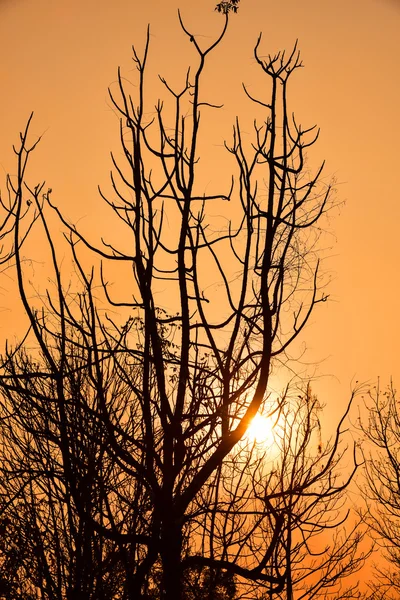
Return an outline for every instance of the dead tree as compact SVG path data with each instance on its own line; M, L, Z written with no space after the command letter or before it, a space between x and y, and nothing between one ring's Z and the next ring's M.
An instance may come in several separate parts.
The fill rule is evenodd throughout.
M276 423L273 448L263 452L259 459L259 469L252 474L252 496L257 498L262 507L261 512L267 514L272 522L281 521L282 532L269 566L273 572L285 574L285 589L276 596L284 600L338 597L343 598L361 598L354 576L363 566L371 551L366 545L360 551L360 544L365 532L354 510L349 507L347 489L359 465L356 443L347 437L348 427L346 421L355 395L354 391L332 438L326 439L323 433L320 420L324 409L308 384L297 393L287 393L282 411ZM265 537L272 529L269 523L265 529Z
M400 414L396 390L392 384L383 390L378 385L370 390L365 399L365 406L367 410L367 420L361 415L359 422L365 438L363 446L364 450L366 484L361 489L366 502L366 518L373 536L378 546L382 551L382 555L374 568L374 579L370 581L371 595L371 600L379 600L383 598L397 598L400 591L400 544L398 535L400 522Z
M288 55L283 52L262 59L259 38L253 54L270 88L266 98L257 100L245 89L249 102L262 107L266 114L261 124L254 123L253 140L245 145L238 118L226 149L232 157L232 171L210 195L203 192L198 175L199 150L204 146L200 116L206 110L217 109L203 93L203 81L207 60L226 35L230 10L222 10L224 23L220 36L205 49L179 18L183 30L197 54L197 62L178 91L161 78L172 105L167 112L161 99L156 105L153 119L149 119L145 101L145 76L149 46L149 31L143 58L133 51L138 74L138 96L134 99L127 93L122 75L118 73L119 95L109 93L120 118L120 136L125 164L119 164L113 154L112 196L99 192L121 226L120 245L105 238L98 245L69 223L42 184L28 189L45 236L52 265L55 292L48 290L42 310L32 305L24 270L19 216L23 205L22 194L16 193L15 259L19 292L30 326L27 342L5 353L0 377L5 413L23 397L32 397L34 407L40 389L54 408L58 430L38 435L55 443L63 489L72 521L87 524L91 557L99 536L121 558L125 580L121 598L139 598L154 592L168 600L180 600L189 570L207 567L210 576L224 572L242 582L267 585L272 594L281 594L288 582L287 567L271 566L284 544L285 518L265 502L262 516L250 527L251 516L242 501L260 467L250 453L244 460L240 443L254 416L262 409L276 416L284 408L278 400L266 410L271 370L278 359L286 360L290 347L302 333L315 306L328 298L320 288L318 245L321 217L333 205L332 188L321 180L323 165L312 175L306 164L306 151L319 137L315 128L302 129L288 110L288 82L301 65L297 47ZM73 297L62 279L57 249L46 215L53 208L68 231L72 256L83 290ZM102 261L99 269L104 298L99 300L94 268L86 268L87 248ZM209 207L233 214L222 233L209 214ZM114 296L107 279L118 267L125 295ZM216 534L226 507L235 518ZM26 347L35 343L38 358L32 359ZM82 416L78 426L74 420L74 402ZM27 417L20 425L32 436ZM233 540L231 545L217 543L218 537ZM292 491L278 491L283 501ZM100 552L99 565L107 558ZM86 250L79 255L78 244Z
M11 600L22 598L43 598L58 600L64 598L83 598L92 599L123 598L126 591L128 550L119 546L115 536L103 538L101 524L107 517L106 495L117 513L120 508L116 496L125 486L117 466L109 462L104 452L105 432L100 422L92 417L96 404L96 381L90 375L85 346L74 330L74 338L67 335L63 342L67 359L64 365L62 397L57 386L56 371L46 368L49 359L40 354L35 360L20 348L11 349L4 358L2 377L2 398L0 404L0 511L3 525L0 543L0 577L5 596ZM124 402L124 387L108 380L107 364L102 364L102 385L111 387L110 394L115 400L112 410L119 410ZM60 341L45 335L44 328L41 333L48 346L49 355L58 360L62 355Z

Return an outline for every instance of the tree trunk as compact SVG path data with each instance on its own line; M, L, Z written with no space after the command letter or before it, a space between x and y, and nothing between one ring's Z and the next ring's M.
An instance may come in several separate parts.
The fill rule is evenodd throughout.
M174 516L170 513L169 518L166 514L162 530L161 552L162 570L162 593L161 598L164 600L182 600L181 562L182 540L182 535L181 526L177 524L177 520L172 517Z

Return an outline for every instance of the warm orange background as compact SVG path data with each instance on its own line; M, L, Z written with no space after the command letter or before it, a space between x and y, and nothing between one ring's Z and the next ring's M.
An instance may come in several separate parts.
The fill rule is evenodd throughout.
M224 43L219 48L207 73L210 101L227 105L219 115L210 117L212 142L216 148L230 132L229 124L237 112L250 124L249 106L240 89L242 79L260 91L264 82L253 61L252 50L260 29L264 32L263 47L265 53L287 48L298 38L306 68L294 77L290 104L303 125L319 124L322 138L309 157L314 168L324 157L327 162L326 177L336 176L340 198L348 202L330 224L337 240L325 268L332 273L331 302L318 308L304 337L309 349L307 360L322 361L317 372L325 376L314 387L331 409L344 407L352 380L374 380L379 374L385 383L391 375L400 386L398 343L400 336L399 267L400 247L399 224L400 219L399 166L400 121L399 116L400 1L396 0L288 0L282 1L242 0ZM114 82L118 63L127 77L135 80L130 48L133 42L142 51L147 23L152 22L152 41L149 69L152 79L159 71L177 85L193 49L179 29L176 13L178 5L190 30L211 40L221 26L222 18L213 11L215 0L21 0L0 0L1 80L0 95L0 170L4 173L14 168L11 148L32 109L35 113L32 134L46 134L31 164L31 182L45 179L54 191L53 199L75 223L79 218L84 227L108 228L108 220L101 210L95 186L108 184L109 149L118 151L118 126L107 98L106 87ZM6 280L2 284L0 335L10 329ZM150 84L149 109L153 106L160 86ZM214 171L209 180L219 176Z

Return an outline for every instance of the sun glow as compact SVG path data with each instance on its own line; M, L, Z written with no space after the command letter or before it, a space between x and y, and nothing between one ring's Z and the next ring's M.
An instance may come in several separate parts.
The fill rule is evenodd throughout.
M251 422L245 436L251 443L261 444L266 447L270 447L274 444L275 440L274 435L274 428L275 422L273 417L268 418L257 413Z

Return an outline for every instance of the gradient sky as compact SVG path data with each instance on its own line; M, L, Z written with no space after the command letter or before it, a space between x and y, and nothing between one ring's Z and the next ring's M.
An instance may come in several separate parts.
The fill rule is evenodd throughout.
M270 1L264 0L241 0L239 13L231 19L231 27L208 72L210 100L226 103L214 124L222 126L213 141L220 144L229 134L233 116L249 109L240 88L242 80L257 89L262 77L256 68L252 50L261 28L265 53L291 47L298 37L305 68L296 74L289 103L303 125L319 124L321 136L310 157L311 167L326 159L326 178L336 177L338 198L347 202L331 221L333 249L325 267L334 278L329 288L332 301L317 309L303 339L309 348L308 361L322 361L317 372L325 376L316 385L320 395L331 407L344 405L352 380L374 380L379 375L385 384L391 376L400 385L398 350L400 337L399 264L400 252L400 195L399 190L400 94L399 71L400 47L400 0L302 0ZM0 0L0 38L2 42L0 66L0 169L3 175L14 168L12 148L32 109L35 113L32 134L45 134L30 167L31 181L45 179L54 191L53 199L73 221L107 228L107 220L99 208L96 185L108 183L109 149L118 150L118 124L107 98L107 86L114 83L118 64L128 79L135 80L130 48L132 43L142 50L148 21L152 32L149 70L153 77L159 72L176 84L184 74L191 49L177 22L178 6L190 30L211 40L221 26L221 17L213 11L215 0L112 0ZM6 310L0 316L9 322ZM150 86L155 95L159 88ZM4 320L0 332L6 329Z

